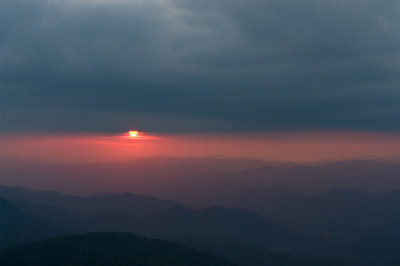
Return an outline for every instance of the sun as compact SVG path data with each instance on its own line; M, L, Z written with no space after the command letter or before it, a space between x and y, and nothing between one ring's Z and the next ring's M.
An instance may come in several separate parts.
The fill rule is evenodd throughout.
M138 131L129 131L129 136L132 137L137 137L139 133Z

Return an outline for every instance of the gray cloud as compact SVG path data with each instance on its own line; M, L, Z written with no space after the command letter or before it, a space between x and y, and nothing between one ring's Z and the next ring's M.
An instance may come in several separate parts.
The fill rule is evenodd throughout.
M134 126L151 131L297 130L359 130L400 131L400 124L396 122L400 116L400 0L354 0L339 1L303 0L233 0L229 1L217 0L71 0L2 0L0 4L0 130L4 132L23 131L118 131Z

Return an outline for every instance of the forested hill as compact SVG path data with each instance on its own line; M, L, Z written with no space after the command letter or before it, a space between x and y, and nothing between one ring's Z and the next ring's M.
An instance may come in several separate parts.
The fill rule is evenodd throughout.
M204 265L215 266L233 266L234 264L210 254L199 251L171 241L164 241L140 237L126 233L90 233L90 234L66 236L28 244L6 248L0 250L0 265L5 266L94 266L125 266L129 265L144 266L200 266Z

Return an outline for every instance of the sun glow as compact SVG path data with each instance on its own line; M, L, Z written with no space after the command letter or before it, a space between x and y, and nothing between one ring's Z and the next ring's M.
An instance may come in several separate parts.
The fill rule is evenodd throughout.
M129 136L132 137L137 137L139 133L138 131L129 131Z

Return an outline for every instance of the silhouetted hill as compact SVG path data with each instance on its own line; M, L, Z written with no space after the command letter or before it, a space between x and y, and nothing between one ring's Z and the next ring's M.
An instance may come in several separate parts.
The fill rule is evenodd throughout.
M242 159L194 158L167 158L151 158L137 159L127 162L82 164L78 165L70 164L30 165L22 164L0 164L3 185L31 187L32 188L44 188L48 190L58 190L66 193L83 194L96 193L100 191L106 191L123 192L128 191L137 194L154 196L182 201L182 199L190 199L194 197L194 192L199 183L212 178L217 175L230 173L267 165L265 161Z
M298 225L317 231L323 234L325 231L328 238L340 240L348 240L381 234L390 234L399 232L400 228L400 191L392 191L377 193L368 193L354 190L342 189L318 195L310 198L304 206L302 212L292 213L295 214L291 219L293 224L296 220Z
M154 197L138 195L130 193L112 194L97 196L82 197L66 195L58 192L48 191L33 191L25 188L15 187L0 186L0 197L7 198L11 200L20 200L28 202L55 206L68 212L81 215L116 215L120 214L125 215L144 216L153 214L164 211L182 204L174 201L158 199Z
M259 243L263 245L274 245L281 242L288 241L297 242L301 241L288 232L266 218L256 213L250 211L237 209L232 209L219 206L215 206L207 209L195 210L182 207L177 207L159 214L145 217L119 216L94 216L87 220L84 231L122 231L136 233L142 235L165 239L173 239L178 240L182 238L213 238L217 237L222 238L228 238L237 241L253 243Z
M265 215L269 217L276 217L275 213L282 213L286 211L286 209L291 209L294 204L298 204L308 198L306 195L286 189L277 187L255 187L247 189L239 190L231 193L223 194L210 201L210 204L218 204L233 208L238 208L251 210Z
M258 265L259 261L267 261L275 263L279 260L293 262L297 259L269 252L264 248L269 247L274 247L283 245L300 246L305 244L308 240L284 229L262 216L253 212L237 209L232 209L219 206L215 206L207 209L195 210L182 207L177 207L159 214L146 217L137 217L116 215L110 216L94 216L87 220L85 226L81 227L81 231L116 231L129 232L155 238L166 239L172 240L192 246L202 248L202 250L217 254L237 262L247 261L246 265ZM214 250L215 243L218 243L218 248ZM246 247L241 253L238 247L242 248ZM257 260L253 255L257 253Z
M86 197L76 197L54 192L37 192L22 188L11 188L2 186L0 190L0 194L9 197L0 201L0 220L1 246L27 242L68 233L85 233L99 231L129 232L144 236L177 241L218 255L244 265L331 265L322 263L318 260L333 261L345 243L353 243L357 240L384 234L388 235L400 232L400 191L391 191L376 193L371 193L350 189L338 189L315 195L306 195L277 187L269 188L262 187L243 190L220 196L225 205L236 205L247 209L232 208L224 206L216 206L200 209L190 208L176 202L129 194L114 194ZM306 259L308 251L314 253L316 261L298 259L304 255ZM370 250L375 256L379 256L379 251Z
M83 266L102 265L107 266L111 265L118 266L134 265L151 266L192 266L201 266L208 265L213 266L234 265L234 264L210 254L198 251L189 247L173 242L139 237L131 234L123 233L92 233L84 235L67 236L19 246L7 248L0 250L0 265L5 266L68 266L66 265Z
M267 216L276 222L295 228L299 230L318 235L328 240L348 240L380 234L388 234L400 231L400 191L391 191L376 193L370 193L349 189L339 189L320 194L313 196L307 196L281 189L266 189L260 188L258 189L245 190L232 194L227 194L221 200L221 204L231 207L239 207L251 210Z
M107 212L116 201L114 197L119 195L111 195L91 197L75 197L55 192L37 192L22 188L15 188L1 187L0 194L8 195L13 203L27 212L46 217L68 228L74 233L85 233L97 231L109 231L128 232L150 237L174 240L182 242L189 239L193 243L198 241L202 243L208 242L210 247L217 239L219 243L232 244L239 246L270 247L289 244L294 246L304 244L305 240L297 235L282 228L277 224L263 216L251 211L217 206L197 210L178 204L174 207L146 216L137 216L131 215L132 211L128 207L126 214L124 209L119 209L116 205L116 213ZM101 208L102 204L98 205L99 210L95 211L90 210L86 213L78 211L72 212L75 208L70 208L70 202L78 202L83 206L91 206L85 201L92 202L93 198L98 199L99 197L104 200L105 212ZM252 252L242 254L242 257L251 261ZM270 257L269 252L261 252L266 254L261 256ZM69 207L69 211L64 211L63 206ZM238 250L233 250L231 254L235 254ZM25 201L20 199L31 200L35 202ZM147 201L143 202L146 207ZM138 201L139 206L142 201ZM45 204L36 202L44 202Z
M220 179L224 179L227 182L236 182L237 189L242 189L260 186L267 187L280 187L296 191L310 193L319 193L341 188L349 188L373 192L377 192L394 189L400 189L400 179L398 175L400 171L400 163L383 162L370 160L349 160L315 165L299 165L284 167L276 167L266 166L259 168L251 169L240 172L233 175L221 176Z
M0 246L4 246L23 243L61 235L69 233L69 231L64 227L57 224L46 218L31 214L23 211L11 203L5 200L0 198Z
M352 160L314 165L272 164L263 161L218 159L212 158L151 158L122 163L107 163L76 165L27 165L23 166L9 165L0 166L2 174L2 184L27 186L32 188L39 187L49 189L61 190L65 192L85 194L101 191L125 191L145 195L152 195L185 203L202 206L222 194L234 193L239 190L257 187L279 187L302 193L320 193L340 188L348 188L374 192L380 192L391 189L400 189L400 179L397 175L400 171L400 163L368 160Z
M153 228L151 233L155 233L159 237L177 238L184 237L216 237L235 238L242 241L252 242L275 243L279 242L283 238L288 236L286 232L278 225L274 223L262 216L250 211L238 209L233 209L220 206L215 206L206 209L196 210L191 210L182 208L178 208L147 218L145 224Z
M191 239L180 239L179 242L186 244L195 248L209 252L228 259L241 265L252 266L279 265L277 266L339 266L337 264L326 262L323 258L319 260L315 259L306 259L300 258L283 253L279 253L268 250L267 248L250 243L243 243L224 238L195 238Z
M400 246L400 235L383 235L371 237L354 241L334 247L311 253L309 257L328 259L347 266L396 266L400 265L400 254L399 250Z

